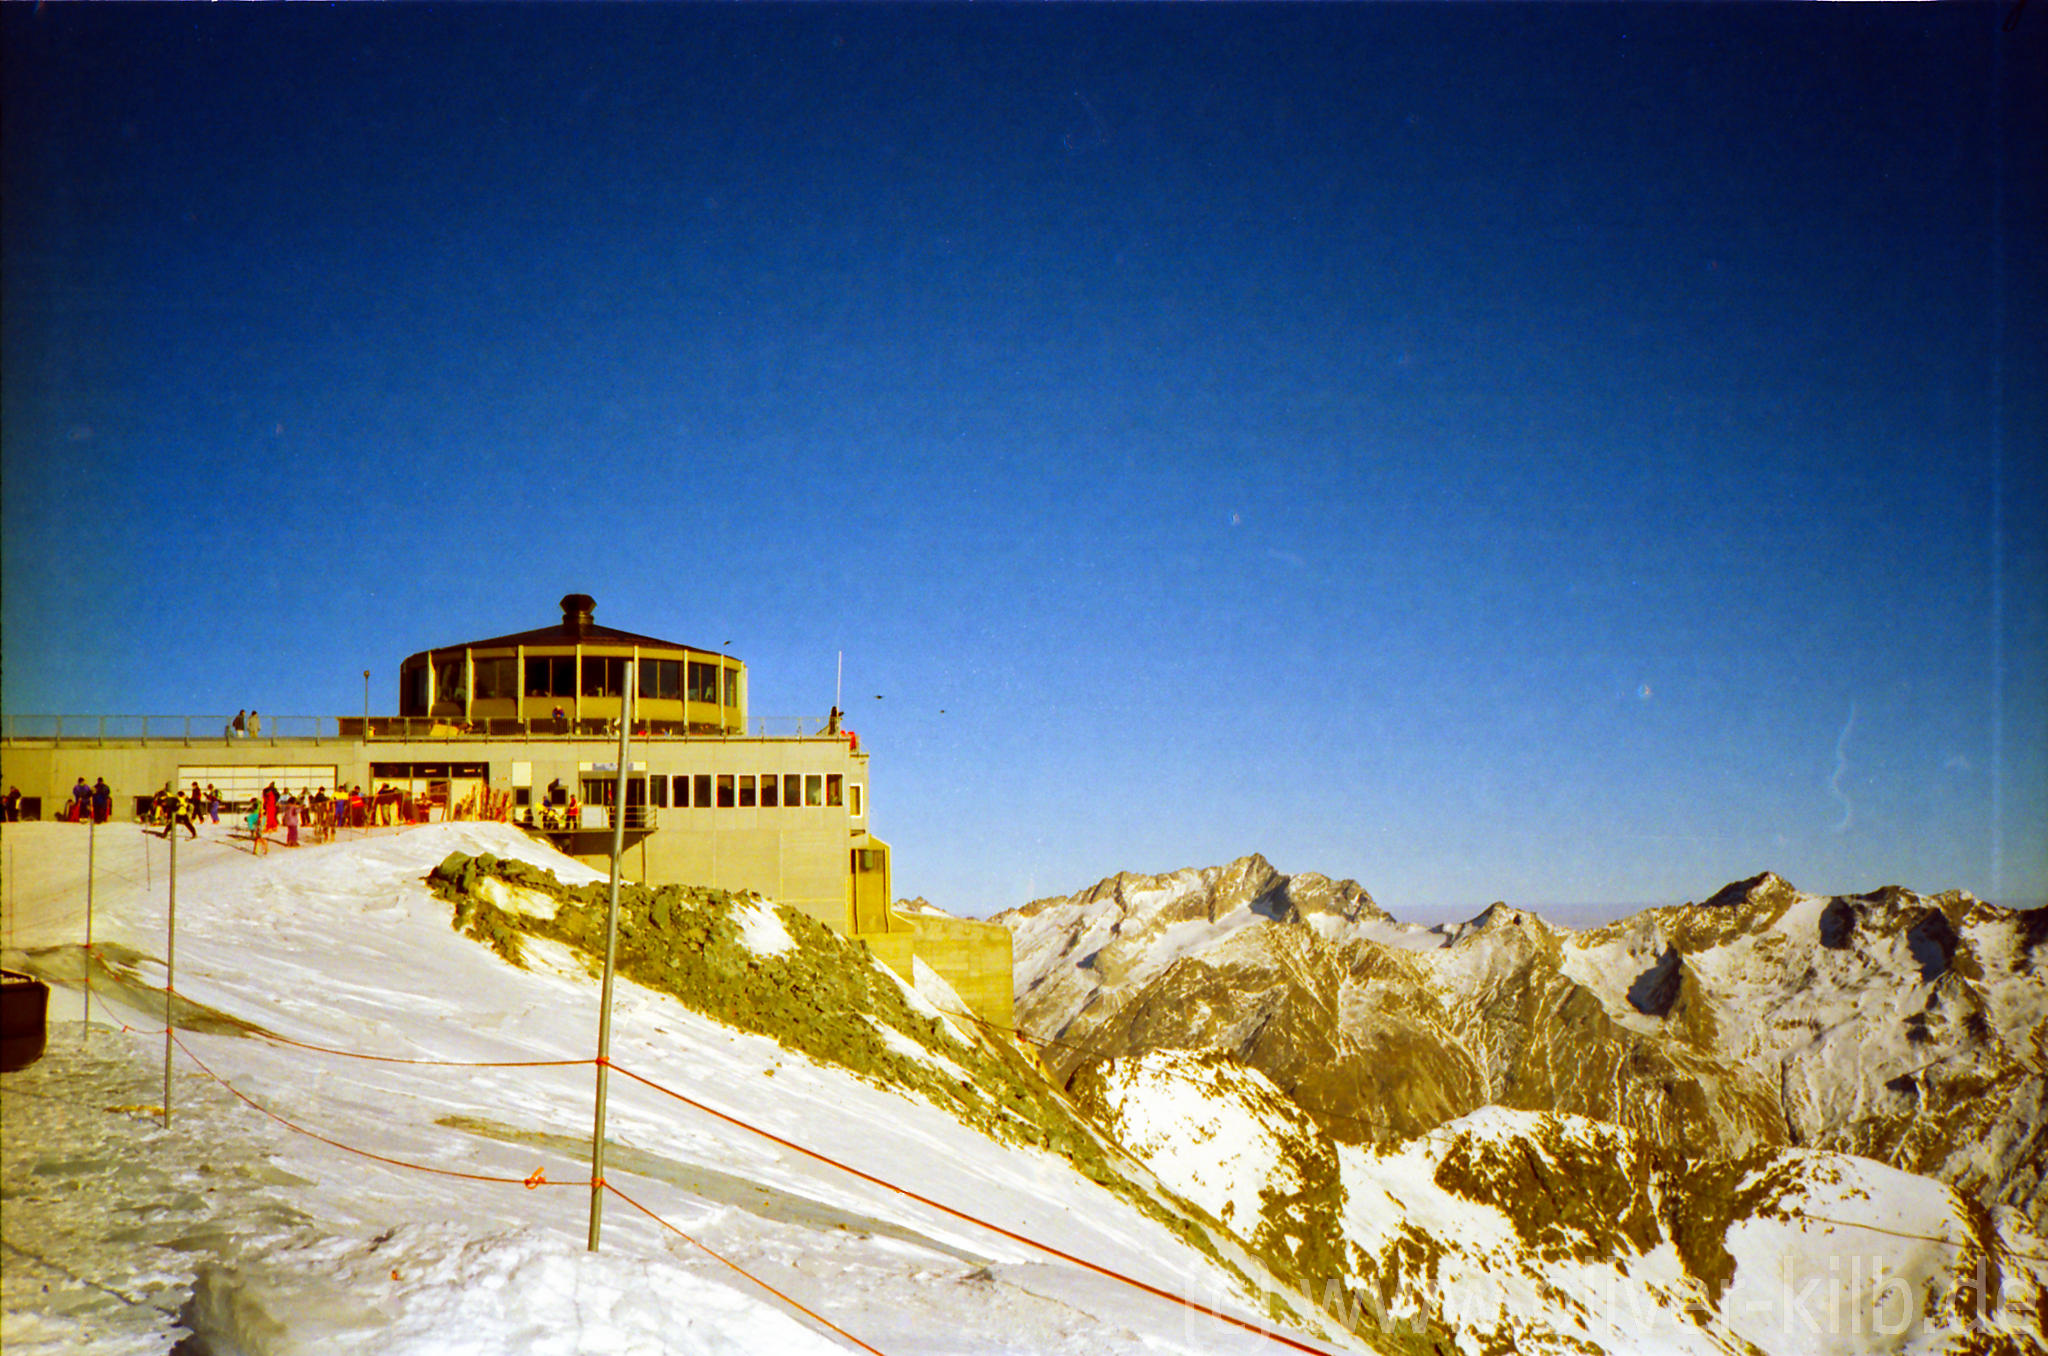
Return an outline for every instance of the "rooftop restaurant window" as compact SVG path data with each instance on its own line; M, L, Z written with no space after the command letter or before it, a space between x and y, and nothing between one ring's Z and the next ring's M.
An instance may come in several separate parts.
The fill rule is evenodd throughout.
M575 696L575 658L571 655L530 657L526 659L526 695L536 697Z
M514 698L519 697L518 672L518 660L509 658L478 659L473 661L475 697L479 699Z
M401 678L401 713L407 715L425 715L427 708L428 667L422 663L403 670Z
M726 669L725 674L724 705L729 706L738 706L740 702L739 689L740 682L739 671L735 669Z
M640 660L638 677L638 697L667 700L679 700L681 695L681 660Z
M696 702L717 703L719 699L718 665L691 661L688 665L688 678L687 699Z
M465 677L465 664L462 656L458 655L451 658L442 658L434 660L436 702L464 703L467 699L467 685Z
M586 656L582 659L582 680L581 691L583 696L608 697L621 697L624 691L626 658L618 656Z

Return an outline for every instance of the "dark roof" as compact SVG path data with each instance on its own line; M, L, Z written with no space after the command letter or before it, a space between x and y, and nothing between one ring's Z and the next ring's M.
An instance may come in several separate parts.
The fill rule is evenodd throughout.
M569 645L577 643L613 645L635 645L688 650L709 654L720 653L672 641L618 630L593 624L578 630L566 625L559 625L505 636L462 642L456 645L434 647L438 650L462 648L495 648L519 645Z
M562 600L563 620L554 626L513 634L437 647L407 657L408 662L427 654L465 648L505 648L517 646L557 646L581 643L601 645L631 645L688 651L708 655L721 653L699 647L596 625L590 618L596 604L587 595L569 595Z

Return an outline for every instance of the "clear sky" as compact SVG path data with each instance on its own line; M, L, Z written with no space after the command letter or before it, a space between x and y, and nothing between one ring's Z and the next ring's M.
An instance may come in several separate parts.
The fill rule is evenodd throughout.
M1398 914L1693 899L1766 868L1812 890L1959 887L2020 902L2048 899L2048 269L2048 14L1979 6L91 7L5 5L4 702L7 712L343 714L396 708L397 661L414 650L553 623L561 594L594 594L599 622L745 658L757 717L824 713L843 651L848 711L874 757L874 827L895 845L897 892L977 914L1128 870L1163 871L1262 851L1282 869L1355 877Z

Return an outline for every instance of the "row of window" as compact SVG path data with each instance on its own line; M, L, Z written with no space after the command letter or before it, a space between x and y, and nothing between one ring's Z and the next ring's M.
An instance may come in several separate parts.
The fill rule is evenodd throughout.
M846 804L846 786L843 774L699 774L648 778L648 793L657 807L692 808L768 808L839 807ZM859 816L859 784L853 785L853 814ZM668 783L673 782L672 797Z
M533 697L621 697L625 691L627 658L622 656L583 656L578 664L577 656L539 656L526 658L524 692ZM735 706L739 705L739 671L707 662L644 658L637 663L637 696L656 700L679 700ZM518 696L511 683L513 659L475 660L477 698Z
M842 773L820 774L685 774L628 778L628 805L641 803L643 796L656 808L763 808L848 807L853 817L861 816L861 783L847 784ZM614 777L585 774L581 799L591 805L611 805L615 800L617 782ZM544 792L543 801L558 805L566 802L568 792L557 781ZM515 793L516 804L528 804L525 787Z
M626 656L581 656L527 656L521 683L520 660L511 657L478 659L471 662L476 699L531 697L619 697L624 693ZM740 705L740 671L707 662L644 658L638 662L637 696L656 700L679 700L734 706ZM432 666L435 697L440 702L465 704L470 697L462 658L435 659ZM408 711L426 712L428 666L422 665L406 672Z

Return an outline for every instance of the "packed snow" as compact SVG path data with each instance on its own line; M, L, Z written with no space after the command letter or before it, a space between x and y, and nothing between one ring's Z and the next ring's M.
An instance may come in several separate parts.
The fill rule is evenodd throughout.
M168 843L126 824L96 831L91 1025L82 1026L86 827L20 823L5 830L8 956L53 978L52 1037L42 1061L4 1078L4 1346L12 1353L161 1353L195 1331L212 1353L844 1351L857 1340L885 1353L1241 1352L1262 1340L713 1120L624 1076L634 1072L746 1122L1008 1229L1191 1299L1263 1319L1266 1305L1211 1260L1056 1157L992 1143L938 1109L709 1019L627 981L616 986L606 1154L609 1182L679 1232L608 1195L601 1251L586 1251L598 988L581 956L536 942L522 971L457 932L421 878L452 851L525 858L576 884L599 877L504 825L454 824L383 830L256 858L221 825L178 845L176 987L181 1003L168 1128L161 1119ZM468 1067L355 1059L287 1042L411 1061L580 1061L557 1067ZM773 910L759 908L743 921L748 946L777 947ZM822 1317L810 1318L703 1249L708 1248Z

